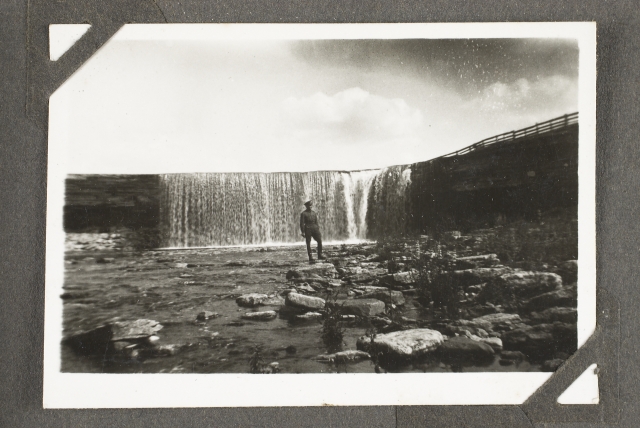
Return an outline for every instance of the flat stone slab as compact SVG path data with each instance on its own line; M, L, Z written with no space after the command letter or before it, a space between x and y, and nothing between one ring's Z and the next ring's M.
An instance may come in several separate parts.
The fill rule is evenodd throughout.
M324 299L317 297L307 296L299 293L291 292L286 297L285 301L285 305L300 308L311 310L315 310L324 309L326 303Z
M412 329L377 335L372 342L368 336L362 336L357 341L357 349L372 353L374 352L386 357L409 358L418 357L429 353L435 350L444 342L444 338L441 333L435 330L427 329Z
M385 309L385 303L379 300L373 299L356 299L352 300L346 300L342 306L342 313L356 315L364 317L369 317L384 313Z
M275 319L277 315L275 311L261 311L259 312L252 312L246 313L241 316L242 319L251 320L253 320L266 321Z

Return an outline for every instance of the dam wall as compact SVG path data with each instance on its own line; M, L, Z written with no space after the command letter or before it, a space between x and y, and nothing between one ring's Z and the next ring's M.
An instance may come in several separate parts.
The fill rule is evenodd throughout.
M435 230L467 229L490 226L516 218L534 218L550 210L567 210L577 217L578 175L578 114L574 113L526 128L489 138L451 154L423 162L364 171L322 171L299 173L208 173L151 175L72 175L67 178L63 225L66 232L108 232L120 229L157 231L163 247L189 247L288 243L301 241L298 219L306 200L313 199L325 241L350 241L429 233Z

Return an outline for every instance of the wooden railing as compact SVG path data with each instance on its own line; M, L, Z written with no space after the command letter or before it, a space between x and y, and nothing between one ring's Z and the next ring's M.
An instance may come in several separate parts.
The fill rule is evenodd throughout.
M489 146L496 143L510 141L529 136L535 135L539 135L564 128L570 125L578 124L578 112L568 114L522 129L501 134L488 138L452 153L442 156L445 157L451 157L465 154L478 149Z

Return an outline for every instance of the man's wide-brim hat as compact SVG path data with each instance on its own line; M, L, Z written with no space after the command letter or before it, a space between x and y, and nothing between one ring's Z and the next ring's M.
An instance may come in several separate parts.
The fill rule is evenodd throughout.
M309 200L304 203L305 206L309 206L312 202L313 201Z

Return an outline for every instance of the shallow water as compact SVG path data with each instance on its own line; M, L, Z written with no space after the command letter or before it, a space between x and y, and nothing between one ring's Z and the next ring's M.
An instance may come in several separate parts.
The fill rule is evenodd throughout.
M291 286L284 276L291 267L305 264L306 250L301 247L272 247L268 249L238 248L151 251L142 253L129 253L112 250L99 252L67 251L64 293L64 336L93 328L107 321L149 319L160 322L164 327L159 332L159 345L185 345L176 355L133 360L112 361L102 357L78 355L66 346L62 345L62 372L152 373L249 373L249 360L256 345L262 345L264 363L277 362L283 373L374 372L374 367L369 360L340 366L314 361L315 356L336 350L327 348L320 337L321 324L317 322L298 324L280 318L270 321L246 321L239 317L253 309L239 307L234 301L238 295L256 292L270 295ZM524 362L509 366L500 366L498 354L492 362L457 367L435 359L388 369L394 372L505 371L540 371L539 366ZM365 333L367 325L345 323L346 332L341 350L356 349L356 340ZM409 318L424 319L428 317L408 299L401 314ZM204 310L218 313L220 317L204 322L196 322L196 315ZM111 263L97 263L98 258L115 258ZM254 310L277 310L278 307L262 306ZM295 353L288 353L285 348L295 346Z

